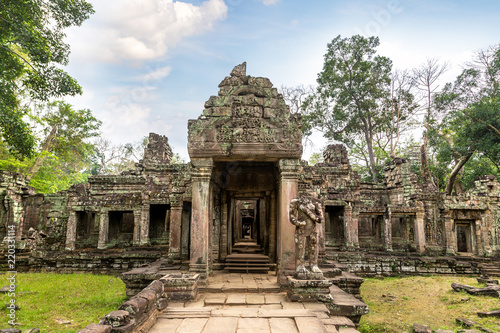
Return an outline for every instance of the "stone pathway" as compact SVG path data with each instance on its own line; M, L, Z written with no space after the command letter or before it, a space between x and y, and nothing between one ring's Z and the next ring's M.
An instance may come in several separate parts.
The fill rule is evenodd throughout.
M322 302L309 302L301 303L288 301L285 293L280 293L278 284L275 276L268 274L238 274L232 273L215 275L209 279L207 286L202 289L196 300L185 302L170 302L168 307L161 313L156 323L148 333L165 333L169 332L184 333L251 333L255 332L290 333L303 333L332 332L352 333L357 332L351 320L345 317L329 317L329 311Z

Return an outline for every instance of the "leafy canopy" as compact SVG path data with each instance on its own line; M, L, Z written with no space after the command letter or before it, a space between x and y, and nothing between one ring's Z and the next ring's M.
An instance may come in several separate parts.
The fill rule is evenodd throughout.
M71 26L80 26L93 12L92 5L82 0L3 0L0 5L0 133L2 140L6 142L10 150L22 157L33 156L36 139L30 128L23 118L28 114L29 110L25 104L25 99L42 101L46 101L50 98L57 98L68 95L73 95L81 93L81 88L73 78L60 68L60 65L67 65L69 54L69 45L63 42L65 35L64 30Z

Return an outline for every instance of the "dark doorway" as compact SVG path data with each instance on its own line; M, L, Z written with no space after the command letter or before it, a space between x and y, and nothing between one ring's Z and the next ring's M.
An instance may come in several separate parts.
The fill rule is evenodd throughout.
M253 227L254 218L245 217L242 220L242 239L247 240L251 240L253 232L252 233Z
M76 213L76 238L75 247L80 249L83 248L94 248L98 246L99 226L98 221L96 218L96 212L78 211Z
M326 240L328 245L340 246L345 244L345 240L344 231L345 230L344 223L344 206L325 206L325 232Z
M184 260L189 259L190 251L190 231L191 209L191 202L184 202L183 205L182 215L181 228L181 258Z
M128 245L132 242L133 238L134 226L134 215L132 211L109 211L109 219L108 240L111 245L115 245L119 246Z
M470 224L460 223L461 224L457 224L456 229L457 247L457 251L466 253L468 252L472 252L471 245L471 241Z
M150 207L150 215L149 236L151 244L157 244L166 243L168 236L169 221L170 213L170 206L166 204L151 204Z

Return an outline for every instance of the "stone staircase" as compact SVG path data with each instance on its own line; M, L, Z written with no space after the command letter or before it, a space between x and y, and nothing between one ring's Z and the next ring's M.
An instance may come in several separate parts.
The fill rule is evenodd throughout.
M232 249L232 253L226 257L224 268L229 272L263 273L267 273L273 265L270 263L270 259L267 255L262 254L263 250L261 246L254 242L237 242Z
M481 274L486 275L492 277L500 277L500 263L482 263L480 267L481 273Z

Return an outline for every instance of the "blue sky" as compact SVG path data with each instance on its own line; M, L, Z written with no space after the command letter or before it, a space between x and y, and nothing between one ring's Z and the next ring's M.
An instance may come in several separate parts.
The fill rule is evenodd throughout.
M416 67L430 57L450 62L450 69L444 77L444 81L452 81L459 73L464 63L470 60L475 51L500 43L500 2L496 0L456 1L448 0L344 0L215 0L197 1L149 0L86 0L93 4L96 13L80 27L70 28L67 39L72 51L67 71L83 86L84 95L67 99L78 108L90 108L96 117L103 121L102 131L104 136L116 144L136 141L152 132L168 136L172 148L187 160L187 120L196 118L202 113L204 102L212 95L217 95L219 82L238 64L247 60L247 74L268 77L276 87L314 84L317 74L321 70L327 43L339 34L346 38L355 34L380 36L379 54L392 58L395 67L400 69ZM314 149L322 148L320 142Z

